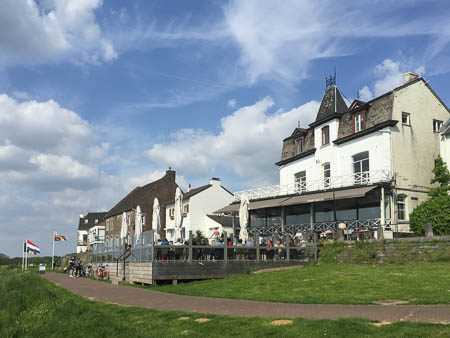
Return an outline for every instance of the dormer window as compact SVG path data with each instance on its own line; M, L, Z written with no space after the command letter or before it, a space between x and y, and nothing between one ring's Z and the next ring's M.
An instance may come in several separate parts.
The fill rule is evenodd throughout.
M365 111L360 111L362 112L358 112L352 115L353 124L353 128L352 128L354 133L360 132L361 130L365 129Z
M330 141L329 134L329 126L326 126L321 129L322 131L322 146L327 145L328 145Z
M302 138L298 138L296 141L297 145L297 154L301 154L303 150L303 140Z

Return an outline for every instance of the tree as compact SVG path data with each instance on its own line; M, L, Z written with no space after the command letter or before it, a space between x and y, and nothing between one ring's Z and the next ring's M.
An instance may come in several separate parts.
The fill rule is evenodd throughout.
M412 231L413 231L418 235L424 235L424 225L429 222L433 225L433 233L437 235L450 235L450 195L446 194L423 202L417 207L413 211L410 215L410 226Z
M439 183L439 186L431 189L428 193L431 199L423 202L417 207L413 211L410 215L410 228L418 235L424 235L424 225L429 222L433 225L433 232L437 235L450 235L450 173L446 164L440 156L438 156L435 161L435 165L433 172L435 177L431 180L431 184Z
M448 195L450 191L450 173L448 169L446 164L440 156L438 156L435 161L435 166L433 170L435 177L431 180L431 184L440 183L438 187L430 189L429 194L432 198L436 198L436 197Z

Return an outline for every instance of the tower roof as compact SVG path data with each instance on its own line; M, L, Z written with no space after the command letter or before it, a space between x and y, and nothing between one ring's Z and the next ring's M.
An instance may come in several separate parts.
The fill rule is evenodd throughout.
M331 86L325 90L318 113L317 112L316 122L324 119L333 114L337 113L342 114L346 112L348 108L337 86Z

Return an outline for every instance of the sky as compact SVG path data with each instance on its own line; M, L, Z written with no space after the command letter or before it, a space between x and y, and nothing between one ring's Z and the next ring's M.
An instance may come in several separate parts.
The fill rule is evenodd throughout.
M0 252L12 256L21 256L21 242L27 238L39 246L43 255L50 255L53 229L68 237L70 241L56 243L56 255L75 251L79 215L91 211L107 211L134 188L162 177L169 166L176 171L178 183L185 189L190 184L194 187L207 184L211 177L219 177L226 188L235 191L279 183L279 172L274 163L281 158L282 139L290 135L298 124L305 127L314 120L325 88L325 78L336 71L338 87L349 103L358 96L363 100L368 100L401 85L403 72L414 71L423 76L446 104L450 105L450 8L447 1L424 0L398 1L268 1L244 0L240 1L112 0L1 0L0 5L0 213Z

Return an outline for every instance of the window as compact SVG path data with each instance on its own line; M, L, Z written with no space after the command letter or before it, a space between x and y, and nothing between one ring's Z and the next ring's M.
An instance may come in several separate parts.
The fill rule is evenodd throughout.
M354 178L355 184L367 184L369 181L369 152L366 151L355 155L353 157L353 162Z
M85 224L88 224L88 219L85 219Z
M329 139L329 126L326 126L322 128L322 145L326 145L329 144L330 140Z
M409 127L410 123L410 114L406 112L402 112L402 124L404 125L408 125Z
M189 204L185 204L183 207L183 213L185 217L189 211Z
M302 153L303 149L303 142L302 138L298 138L300 139L297 139L297 154L298 154Z
M170 208L169 211L169 215L171 219L174 219L174 208Z
M330 163L327 163L323 164L323 170L324 184L324 188L328 188L330 185L330 178L331 174Z
M439 132L443 124L443 122L439 120L433 120L433 131L437 133Z
M398 219L399 220L406 220L406 196L404 195L398 195L397 198Z
M98 224L98 219L95 219L95 224Z
M306 191L306 171L303 171L296 173L295 176L296 189L297 191L302 192Z
M364 111L356 113L352 116L353 122L353 133L358 132L364 129L365 127L365 111Z

